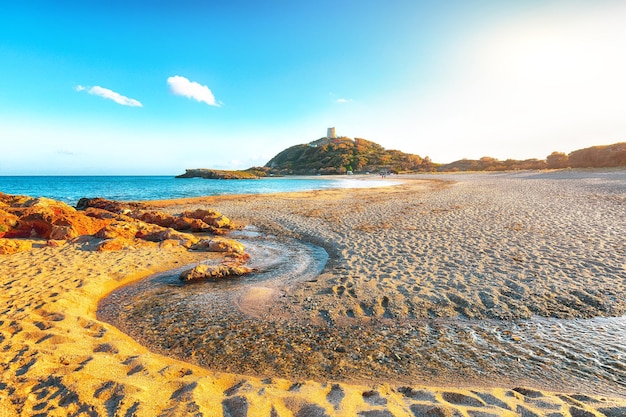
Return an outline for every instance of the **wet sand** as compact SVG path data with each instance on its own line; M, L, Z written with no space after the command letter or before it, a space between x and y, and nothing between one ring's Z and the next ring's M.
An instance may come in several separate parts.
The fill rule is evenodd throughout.
M439 176L430 181L417 179L405 185L363 192L355 190L298 196L298 205L289 204L295 196L277 196L270 200L252 198L215 202L220 211L245 220L281 237L287 234L325 246L332 257L322 276L304 282L293 277L279 287L281 296L262 300L252 296L258 317L225 308L204 293L214 293L210 284L176 294L182 302L174 304L139 291L113 303L127 305L110 314L112 322L157 351L213 369L286 378L308 378L349 382L393 381L402 385L418 379L440 384L517 386L521 383L543 389L578 391L606 395L621 395L626 389L624 277L624 245L621 238L624 210L624 173L599 174L562 172L546 174L512 174ZM229 302L234 304L250 292L259 293L259 283L242 283ZM150 298L150 308L138 301ZM180 317L193 317L192 323Z
M152 345L144 333L132 336L160 353L177 355L176 348L184 346L185 362L149 351L115 327L96 319L96 302L115 289L149 275L199 260L201 255L174 248L143 248L115 253L99 253L72 247L44 248L4 257L0 262L3 310L0 319L0 353L3 365L0 380L0 409L7 415L361 415L365 416L446 415L624 415L625 345L618 339L609 353L614 363L599 386L586 386L579 381L549 381L543 386L529 385L487 366L488 375L477 377L473 362L450 364L456 357L425 348L463 343L471 350L483 340L511 347L537 332L519 320L540 317L587 321L599 316L624 316L626 176L624 172L564 172L420 177L399 186L365 190L342 190L283 195L209 198L155 204L173 212L208 205L234 219L280 238L291 237L323 247L330 258L320 277L273 288L253 285L222 305L222 310L196 303L196 324L180 316L151 314L161 308L171 313L173 304L190 304L186 298L165 292L144 300L144 305L159 299L161 304L128 307L128 316L142 312L133 323L168 323L173 332L155 333L171 347ZM222 335L227 342L208 356L215 362L206 364L187 348L208 335ZM318 368L288 366L277 370L275 364L313 345L318 351L304 352ZM238 343L247 343L241 329L257 335L255 348L238 349ZM477 330L490 319L498 326L492 335L483 335ZM437 357L439 361L416 378L413 372ZM292 351L266 343L281 339L291 345ZM612 332L613 322L597 324L600 332ZM549 365L541 371L549 377L560 372ZM619 326L615 337L625 334Z

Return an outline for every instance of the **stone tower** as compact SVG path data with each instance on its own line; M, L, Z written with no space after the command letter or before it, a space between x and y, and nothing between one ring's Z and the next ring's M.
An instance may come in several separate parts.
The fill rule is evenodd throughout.
M337 138L336 133L335 127L329 127L327 130L327 138L330 139L335 139Z

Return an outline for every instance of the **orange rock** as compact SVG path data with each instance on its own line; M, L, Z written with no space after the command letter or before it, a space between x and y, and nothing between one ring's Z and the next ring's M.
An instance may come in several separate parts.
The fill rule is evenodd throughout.
M91 207L89 207L83 211L86 216L95 218L100 219L120 219L120 216L123 216L103 209Z
M108 239L101 242L97 247L97 251L116 251L124 249L132 246L132 242L128 240L121 238L114 238L112 239Z
M102 220L86 216L82 213L77 212L74 208L64 203L45 198L38 198L23 201L20 207L14 207L5 210L12 210L13 214L17 215L19 218L15 227L5 233L5 237L38 237L50 239L54 228L55 232L55 238L64 239L86 234L93 234L109 222ZM68 227L64 229L56 229L56 227Z
M144 222L157 225L168 228L172 228L179 231L188 230L198 232L213 231L214 227L206 223L202 219L183 216L174 216L166 213L155 211L143 211L141 212L134 212L130 214L133 217Z
M190 229L193 232L214 232L215 228L209 225L200 219L191 218L185 217L180 217L177 223L177 230L186 230Z
M108 200L101 198L81 198L78 202L76 206L78 210L85 210L91 207L100 209L119 214L127 214L135 210L139 210L145 208L145 204L133 202L123 202Z
M161 212L145 210L146 205L139 203L124 203L100 199L81 199L78 204L79 210L61 202L45 198L34 198L23 196L14 196L0 193L0 238L43 238L49 241L48 245L53 247L55 240L76 242L78 237L87 236L95 236L105 240L98 244L97 250L104 251L117 250L150 242L163 242L161 246L166 247L178 245L192 249L227 253L232 259L245 260L249 257L244 251L244 246L235 240L218 237L203 241L191 234L178 231L189 230L195 232L210 232L216 234L224 234L231 224L229 219L214 210L198 210L184 213L180 217ZM5 242L1 253L13 253L26 246L17 243L13 244Z
M183 233L170 228L165 228L155 225L143 223L141 226L136 236L138 238L149 241L156 242L161 242L167 240L178 240L182 246L189 248L196 243L199 239L191 234Z
M0 237L4 236L7 232L16 226L18 218L15 214L7 212L1 209L0 210Z
M62 226L52 225L50 232L49 239L56 240L67 240L75 238L79 236L78 232L77 232L73 226Z
M157 225L168 228L173 226L176 221L175 217L166 213L155 211L144 211L137 213L131 213L131 216L135 218L144 222Z
M196 250L200 250L214 252L225 252L243 254L245 249L244 245L239 242L234 240L221 237L215 237L211 239L203 239L198 242L191 247L191 249Z
M183 272L179 278L183 281L193 281L209 279L215 279L226 278L232 276L240 276L252 272L251 268L238 264L233 264L227 265L223 264L217 265L210 265L200 264L193 268Z
M34 199L28 196L13 195L2 193L0 192L0 206L4 206L15 207L23 205L27 202Z
M141 203L111 201L100 198L88 199L85 198L78 201L77 208L80 210L85 210L91 216L99 218L109 218L112 216L102 213L107 212L116 215L125 215L147 223L153 224L168 228L172 228L180 231L187 230L217 233L215 229L224 228L228 229L232 228L230 220L225 216L213 210L204 210L200 209L186 212L179 216L172 215L167 213L151 210L145 210L146 205Z
M181 244L181 242L177 240L173 239L167 239L161 242L160 243L160 247L165 248L180 246Z
M131 239L135 238L139 230L138 225L132 223L121 221L114 221L101 229L95 233L95 236L106 239L120 238L127 239Z
M207 209L198 209L194 211L187 211L182 213L180 217L187 217L192 218L199 219L211 226L218 228L232 228L232 225L230 219L216 211Z

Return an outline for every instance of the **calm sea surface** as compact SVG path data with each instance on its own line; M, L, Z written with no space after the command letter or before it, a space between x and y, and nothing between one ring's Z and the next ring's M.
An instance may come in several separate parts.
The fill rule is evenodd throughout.
M393 183L349 178L344 179L330 178L296 178L292 177L268 178L253 180L213 180L196 178L186 179L178 179L171 176L0 176L0 193L52 198L74 206L81 197L93 198L98 197L115 200L126 201L170 199L214 195L239 194L263 194L281 192L291 192L337 188L351 188L372 187L391 184Z

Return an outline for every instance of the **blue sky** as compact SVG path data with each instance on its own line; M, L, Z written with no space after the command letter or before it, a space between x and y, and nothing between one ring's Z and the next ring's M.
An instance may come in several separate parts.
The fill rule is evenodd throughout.
M487 155L502 159L543 158L554 150L568 152L583 147L626 140L626 3L617 1L393 1L183 1L22 1L0 5L0 175L178 174L189 168L239 169L263 164L284 148L320 138L333 125L341 135L366 138L387 147L430 157L438 163Z

